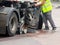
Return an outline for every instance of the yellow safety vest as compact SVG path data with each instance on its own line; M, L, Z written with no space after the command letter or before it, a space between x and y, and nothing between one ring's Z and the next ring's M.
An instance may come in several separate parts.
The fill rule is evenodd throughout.
M51 0L46 0L45 4L41 6L41 9L43 13L44 13L48 12L52 10L52 5L50 1ZM41 1L43 0L39 0Z

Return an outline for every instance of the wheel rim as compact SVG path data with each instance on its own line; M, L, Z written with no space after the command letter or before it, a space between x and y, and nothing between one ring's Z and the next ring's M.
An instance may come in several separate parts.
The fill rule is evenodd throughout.
M17 22L16 24L17 21L15 17L13 17L10 22L10 27L9 25L11 33L15 33L16 31Z

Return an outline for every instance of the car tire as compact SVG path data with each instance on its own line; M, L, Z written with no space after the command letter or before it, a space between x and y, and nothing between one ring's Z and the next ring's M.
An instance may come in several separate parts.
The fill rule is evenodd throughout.
M18 25L18 20L16 15L14 11L12 14L11 12L11 15L9 19L7 28L6 29L6 34L9 36L14 36L16 33Z

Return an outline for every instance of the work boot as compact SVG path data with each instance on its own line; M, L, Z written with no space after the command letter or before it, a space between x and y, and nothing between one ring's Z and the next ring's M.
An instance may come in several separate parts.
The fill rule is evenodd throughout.
M52 30L56 30L56 27L53 27Z
M49 27L46 26L44 29L45 30L49 30Z

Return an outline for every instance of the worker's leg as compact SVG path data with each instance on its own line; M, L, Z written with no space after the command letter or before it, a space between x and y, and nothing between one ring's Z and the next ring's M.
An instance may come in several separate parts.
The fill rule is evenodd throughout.
M51 11L47 13L45 14L47 14L47 18L49 21L51 25L53 30L55 29L53 28L57 28L56 27L51 15Z
M43 21L45 25L45 30L49 30L49 28L47 20L47 14L45 13L43 13Z

